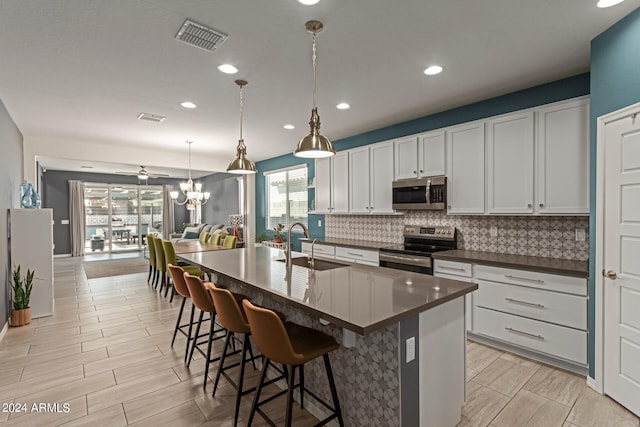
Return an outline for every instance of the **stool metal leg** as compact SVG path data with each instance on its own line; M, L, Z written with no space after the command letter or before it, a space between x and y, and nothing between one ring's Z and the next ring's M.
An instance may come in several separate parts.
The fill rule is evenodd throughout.
M205 372L203 388L206 390L206 383L207 383L209 367L211 359L211 353L212 343L214 335L215 323L214 319L212 317L210 324L210 328L208 341L206 358L205 367ZM203 315L204 313L200 314Z
M192 358L195 348L196 347L200 329L201 324L203 319L204 313L203 311L200 311L200 313L198 321L193 339L193 341L189 355L187 361L187 365L189 368Z
M285 420L285 427L291 427L292 420L293 398L295 382L295 374L296 366L291 366L291 373L288 379L287 402Z
M332 371L328 354L324 354L323 357L328 378L332 397L335 411L340 426L344 427L344 423L341 410L336 388Z
M180 309L173 336L171 343L171 347L173 347L176 337L178 331L180 326L180 323L184 308L186 302L186 298L183 297L183 300Z
M153 267L150 265L149 264L149 269L147 281L149 285L150 281L152 274Z
M299 382L300 388L300 402L301 408L304 408L304 364L303 364L299 366L299 372L300 378Z
M254 398L251 408L248 420L247 426L250 427L256 412L259 400L260 395L266 375L267 369L270 362L266 357L263 360L263 366Z
M236 427L239 413L241 398L243 394L243 384L245 368L246 357L247 351L250 346L249 338L249 334L244 334L243 346L240 365L240 372L238 382L238 388L236 397L234 419L234 427Z
M192 339L192 333L194 321L195 309L196 309L194 304L192 303L190 318L189 323L189 327L187 340L185 352L185 357L184 362L187 363L187 357L189 353L189 349L190 343Z
M224 363L227 355L227 351L229 346L229 342L232 337L232 332L228 331L226 336L223 350L215 380L212 395L213 398L215 395L219 381L221 375L224 367Z

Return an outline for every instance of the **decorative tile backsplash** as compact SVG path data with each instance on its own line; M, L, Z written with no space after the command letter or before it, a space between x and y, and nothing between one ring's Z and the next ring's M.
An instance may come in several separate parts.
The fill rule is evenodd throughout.
M585 216L556 217L530 216L459 216L437 211L411 211L403 215L325 215L325 237L396 243L403 243L403 226L407 224L424 226L433 225L455 226L458 230L458 249L577 260L589 260L589 218ZM585 241L576 241L576 230L585 232ZM497 237L490 237L490 227L497 227Z

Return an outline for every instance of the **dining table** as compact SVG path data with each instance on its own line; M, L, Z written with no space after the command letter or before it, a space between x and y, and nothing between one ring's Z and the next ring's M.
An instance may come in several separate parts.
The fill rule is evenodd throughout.
M186 254L190 253L207 252L212 251L227 250L232 249L208 242L202 244L199 240L187 241L182 240L174 243L174 247L176 255Z

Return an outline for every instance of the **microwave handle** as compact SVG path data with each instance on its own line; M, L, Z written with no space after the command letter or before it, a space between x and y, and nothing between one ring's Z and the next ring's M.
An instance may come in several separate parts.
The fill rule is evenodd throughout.
M431 181L429 178L427 181L426 188L426 192L425 194L427 203L430 203L431 198L430 197L431 185Z

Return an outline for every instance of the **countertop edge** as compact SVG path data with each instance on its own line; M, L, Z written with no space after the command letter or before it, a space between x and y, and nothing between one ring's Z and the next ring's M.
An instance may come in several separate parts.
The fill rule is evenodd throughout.
M552 262L565 261L586 262L587 266L586 270L581 270L569 268L536 265L502 260L494 260L483 258L477 254L489 254L495 256L502 256L507 254L489 252L467 251L456 250L454 251L446 251L433 253L431 258L447 261L452 261L467 262L476 264L533 271L544 273L555 274L589 279L588 261L564 260L553 258L547 258ZM541 257L530 257L537 258L546 259ZM511 257L516 255L507 255ZM460 253L465 251L466 254Z

